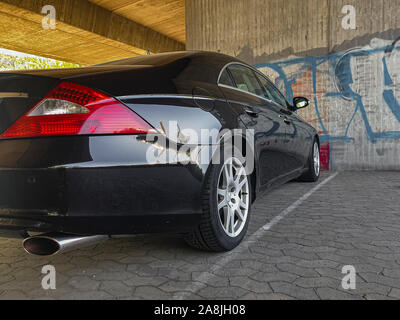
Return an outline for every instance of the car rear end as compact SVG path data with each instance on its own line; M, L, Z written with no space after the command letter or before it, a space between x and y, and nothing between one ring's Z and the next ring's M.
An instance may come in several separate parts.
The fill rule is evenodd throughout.
M58 232L78 234L123 234L153 232L187 232L193 228L201 212L201 206L198 196L201 190L202 178L193 173L193 167L165 163L149 164L146 157L149 146L146 136L160 134L150 124L109 92L77 83L70 77L60 76L55 73L20 73L0 73L0 229L19 233L27 231L44 232Z

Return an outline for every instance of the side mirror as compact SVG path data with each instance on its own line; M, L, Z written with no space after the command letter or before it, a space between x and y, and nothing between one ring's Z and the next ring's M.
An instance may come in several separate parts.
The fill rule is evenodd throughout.
M308 107L310 105L310 101L306 98L302 97L295 97L293 100L293 104L296 110L302 109Z

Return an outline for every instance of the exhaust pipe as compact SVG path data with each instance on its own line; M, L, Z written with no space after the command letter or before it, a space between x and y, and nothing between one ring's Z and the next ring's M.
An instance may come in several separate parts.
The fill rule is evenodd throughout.
M109 236L98 235L94 236L80 236L57 233L49 233L26 238L23 242L23 246L26 252L33 255L45 256L49 256L70 251L79 248L96 244L103 241L107 240Z

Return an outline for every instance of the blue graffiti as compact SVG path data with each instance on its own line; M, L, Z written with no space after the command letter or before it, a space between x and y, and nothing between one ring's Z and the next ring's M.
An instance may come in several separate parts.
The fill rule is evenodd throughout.
M385 52L382 62L385 88L382 94L383 100L394 117L400 122L400 104L395 95L394 88L394 83L389 71L387 61L387 53L391 54L396 49L395 45L397 41L391 45L376 49L360 49L339 53L334 53L322 56L312 57L297 58L271 63L267 63L255 65L256 68L269 68L276 72L278 76L275 80L276 85L285 89L286 97L289 101L293 101L293 86L305 73L311 69L312 73L312 89L314 96L314 105L318 120L322 131L321 141L354 141L349 135L350 126L359 112L365 127L368 139L374 144L379 139L400 139L400 131L393 131L377 132L372 129L365 106L363 101L363 97L351 88L354 81L351 69L351 59L355 57L360 57ZM355 102L355 109L345 126L344 136L334 136L329 133L325 124L321 116L319 103L317 95L318 89L318 74L322 72L317 68L324 63L329 63L330 67L334 70L335 83L338 90L335 92L328 92L323 95L326 97L337 97ZM288 74L284 70L291 66L298 66L295 71Z

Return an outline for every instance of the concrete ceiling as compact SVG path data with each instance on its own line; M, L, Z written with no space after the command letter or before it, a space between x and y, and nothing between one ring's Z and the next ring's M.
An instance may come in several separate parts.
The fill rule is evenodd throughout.
M0 48L4 48L85 65L93 64L145 54L148 50L153 53L184 50L185 43L176 39L184 39L185 35L184 0L142 0L138 1L116 0L111 1L99 0L0 0ZM44 16L40 13L44 5L53 5L57 11L57 28L53 30L46 30L42 28L42 20Z
M185 44L186 40L185 15L185 0L88 0L111 11L152 29L171 38Z

